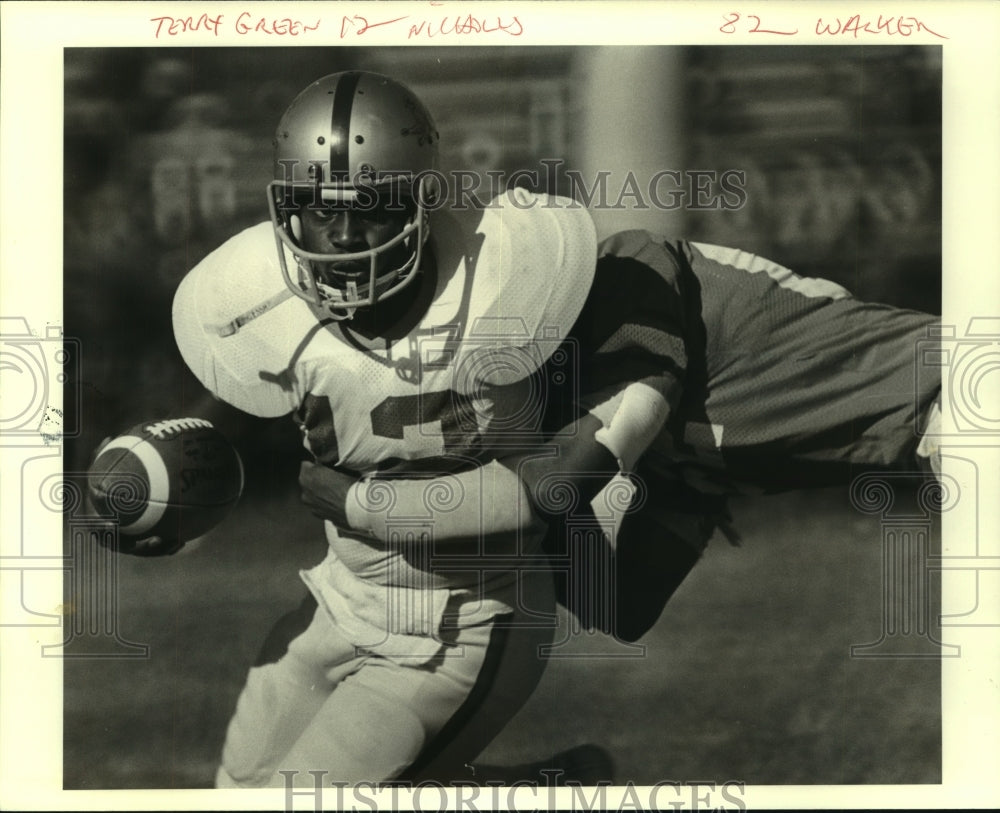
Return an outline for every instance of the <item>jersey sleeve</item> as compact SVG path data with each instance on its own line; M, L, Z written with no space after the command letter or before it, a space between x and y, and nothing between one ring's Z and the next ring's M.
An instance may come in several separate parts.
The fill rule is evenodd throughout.
M680 404L688 363L689 292L685 289L674 247L642 231L619 233L600 244L594 286L572 335L579 360L577 407L598 417L605 427L598 440L615 437L617 446L610 447L625 468L630 468ZM629 449L624 458L617 452L622 449Z

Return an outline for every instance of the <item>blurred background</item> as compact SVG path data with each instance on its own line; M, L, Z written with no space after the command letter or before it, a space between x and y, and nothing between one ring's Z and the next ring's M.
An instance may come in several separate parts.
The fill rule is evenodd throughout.
M521 184L572 195L574 172L589 184L606 172L608 206L593 206L601 236L633 227L751 250L805 275L832 278L862 298L939 313L941 294L941 50L935 47L533 47L500 48L275 48L65 49L64 328L82 343L78 386L81 435L66 442L66 470L83 472L98 441L144 419L180 415L202 403L205 394L180 361L169 325L173 290L187 270L236 231L267 218L265 187L271 176L270 142L277 119L295 94L318 76L354 67L385 72L409 84L429 106L442 136L443 168L520 174ZM663 657L652 683L622 666L566 695L579 674L561 665L551 670L532 705L495 745L496 757L517 760L578 734L557 702L603 711L595 735L621 719L631 721L610 737L630 768L652 783L677 769L755 782L936 781L940 776L939 674L934 663L912 661L861 667L843 654L858 625L878 632L879 585L863 595L844 587L880 571L879 525L851 510L845 492L737 503L757 549L742 558L723 546L712 571L702 567L667 610L681 622L656 633ZM66 660L66 787L207 787L226 720L248 664L271 621L302 595L294 570L323 556L320 529L295 503L300 438L291 421L261 421L230 411L221 418L248 466L247 496L234 518L199 548L165 562L121 561L121 608L133 640L153 641L153 661ZM710 182L707 199L740 200L737 207L706 206L685 174L679 186L665 180L660 194L681 203L667 212L629 194L629 172L641 185L660 170L736 172L744 196L725 195ZM729 666L685 637L696 639L716 628ZM700 696L665 699L670 678ZM799 553L810 538L822 540L821 555ZM810 517L809 524L767 521L775 516ZM621 685L612 699L597 689Z

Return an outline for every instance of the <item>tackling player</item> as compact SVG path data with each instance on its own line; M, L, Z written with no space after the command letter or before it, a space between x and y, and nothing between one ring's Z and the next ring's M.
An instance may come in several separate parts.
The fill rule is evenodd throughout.
M585 360L583 393L575 415L590 413L602 422L596 438L606 443L639 486L632 510L624 512L616 540L612 586L560 597L588 627L598 626L624 640L635 641L655 623L667 600L696 562L717 526L729 533L725 497L734 493L765 493L849 483L862 472L910 470L939 473L938 452L925 434L939 415L940 380L934 368L915 375L916 348L939 320L932 315L859 301L834 282L802 277L768 260L736 250L664 238L639 231L616 234L601 244L591 293L570 335ZM553 524L546 548L557 555L568 548L559 512L547 494L579 483L580 473L601 460L578 451L564 458L562 474L551 466L539 476L529 455L494 463L485 494L471 486L481 481L473 471L450 476L453 487L478 496L432 518L436 541L477 533L483 506L498 503L517 507L509 515L526 529L539 517ZM367 493L372 484L336 470L303 465L304 501L317 513L377 537L386 537L386 500L374 505ZM434 481L391 480L393 513L405 514L423 501ZM589 496L579 495L576 525Z

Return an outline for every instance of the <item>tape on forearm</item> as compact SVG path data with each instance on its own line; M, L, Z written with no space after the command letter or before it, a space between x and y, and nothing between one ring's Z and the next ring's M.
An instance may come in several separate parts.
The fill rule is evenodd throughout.
M625 389L615 413L595 435L595 439L607 448L616 459L623 473L630 473L642 455L662 429L669 414L669 405L661 393L649 385L635 381Z
M435 541L464 540L490 534L536 531L540 522L532 507L523 484L517 474L494 460L476 469L429 479L364 479L352 485L347 494L346 517L351 528L387 542L389 519L405 517L419 517L421 523L430 522Z

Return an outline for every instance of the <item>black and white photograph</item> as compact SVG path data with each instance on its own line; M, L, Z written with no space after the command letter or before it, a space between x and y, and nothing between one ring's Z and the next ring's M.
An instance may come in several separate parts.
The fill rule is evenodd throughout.
M960 13L935 2L842 10L822 3L731 8L709 3L234 3L64 4L65 20L45 4L3 4L3 507L2 806L17 809L622 809L996 807L989 771L997 755L1000 535L994 504L1000 444L996 203L996 9L977 3ZM29 30L40 36L37 66L21 65Z

